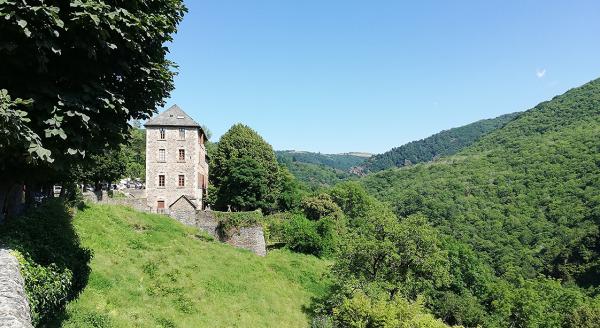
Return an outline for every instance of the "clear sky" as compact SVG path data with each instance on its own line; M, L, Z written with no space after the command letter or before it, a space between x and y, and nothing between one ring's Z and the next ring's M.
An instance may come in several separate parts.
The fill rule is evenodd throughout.
M420 139L442 130L506 113L528 109L540 102L600 76L600 1L467 1L237 0L186 0L188 10L171 47L170 58L180 66L175 88L166 106L176 103L199 122L209 126L215 141L233 124L241 122L254 128L276 149L291 149L336 153L353 151L382 152L410 141Z

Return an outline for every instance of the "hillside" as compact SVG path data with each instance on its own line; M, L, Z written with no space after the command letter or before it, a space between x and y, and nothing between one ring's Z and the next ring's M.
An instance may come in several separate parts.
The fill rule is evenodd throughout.
M322 165L343 171L347 171L352 167L362 164L368 158L368 154L362 153L331 154L324 154L304 151L284 150L275 152L279 161L284 163L289 162L296 162L320 165Z
M327 269L329 263L310 256L281 251L273 251L265 258L220 243L207 241L196 229L185 227L169 217L140 213L124 207L92 206L76 214L73 223L82 245L94 251L88 284L76 301L69 304L63 327L127 327L131 326L148 327L304 327L310 324L303 308L309 305L311 297L321 295L328 284L322 275Z
M311 190L317 190L321 188L325 188L330 187L342 181L345 181L356 177L356 176L348 172L337 169L321 164L322 165L297 162L286 162L285 165L288 169L296 178L300 182L307 188Z
M280 163L286 166L291 173L305 186L309 189L314 190L321 188L329 187L354 176L353 174L349 173L350 168L363 164L371 154L363 153L325 154L301 151L284 150L286 151L276 151L277 158Z
M521 278L535 278L542 274L586 287L600 284L600 129L600 79L569 91L522 114L502 128L495 130L458 154L433 163L416 165L408 168L387 170L364 178L362 182L371 193L392 205L398 215L403 217L416 213L424 214L443 233L475 251L482 260L493 268L495 275L515 284Z
M413 141L384 153L373 156L352 171L365 173L370 172L376 172L394 167L402 167L407 165L430 161L438 157L452 155L471 145L481 137L490 132L501 127L519 115L519 113L506 114L492 119L482 120L463 126L442 131L424 139Z

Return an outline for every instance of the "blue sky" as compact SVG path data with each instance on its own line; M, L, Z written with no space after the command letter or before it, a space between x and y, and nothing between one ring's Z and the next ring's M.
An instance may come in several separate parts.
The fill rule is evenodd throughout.
M530 108L540 102L600 76L600 1L442 1L262 0L185 1L189 9L170 48L170 58L180 66L175 88L166 106L176 103L197 120L211 129L215 141L233 124L240 122L255 128L275 149L292 149L335 153L357 151L379 153L413 140L421 139L441 130L463 125L481 119Z

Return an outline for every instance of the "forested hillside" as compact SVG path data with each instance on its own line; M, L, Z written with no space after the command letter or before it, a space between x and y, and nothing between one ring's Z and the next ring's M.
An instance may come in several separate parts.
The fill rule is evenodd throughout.
M310 190L317 190L321 188L331 187L337 183L353 178L356 178L356 176L346 171L344 171L327 166L323 164L314 164L298 162L282 162L296 178L300 182L307 188Z
M424 139L413 141L384 153L376 155L370 158L362 165L358 167L358 170L364 172L375 172L394 167L402 167L408 165L431 161L437 157L450 155L454 154L471 145L481 137L486 134L505 125L508 122L516 117L519 113L506 114L492 119L481 120L461 127L454 128L440 132Z
M431 294L430 306L438 316L450 323L462 323L468 325L532 327L580 326L595 327L600 309L585 300L585 296L597 297L600 275L600 79L569 91L520 115L505 126L490 133L460 153L437 162L390 170L368 176L361 181L371 194L391 205L399 217L424 215L441 234L444 246L451 261L453 280L450 287L437 289Z
M277 158L280 163L286 166L291 173L302 183L308 188L313 190L334 185L339 182L346 180L353 176L349 171L350 168L363 164L367 159L369 154L360 153L338 154L325 154L301 151L283 150L285 151L276 151Z
M368 159L368 154L360 155L356 155L359 153L343 154L326 154L303 151L284 150L282 151L276 151L277 158L282 162L298 162L311 164L324 165L339 170L346 171L353 167L363 163Z

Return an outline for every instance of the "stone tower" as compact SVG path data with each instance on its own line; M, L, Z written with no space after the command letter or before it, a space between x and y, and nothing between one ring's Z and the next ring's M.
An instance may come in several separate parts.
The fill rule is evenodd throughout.
M161 213L168 213L171 205L184 195L197 209L202 209L208 183L208 164L206 160L206 150L205 146L206 136L200 125L175 104L165 111L147 121L145 125L146 129L146 194L148 205L154 211Z

